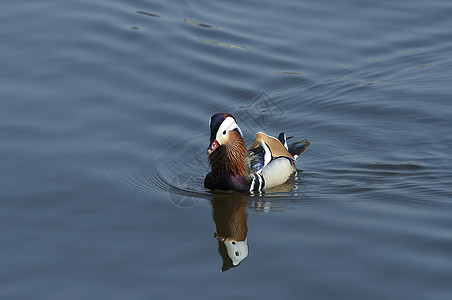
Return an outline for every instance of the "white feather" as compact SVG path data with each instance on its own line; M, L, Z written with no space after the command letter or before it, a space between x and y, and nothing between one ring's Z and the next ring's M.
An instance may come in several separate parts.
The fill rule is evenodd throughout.
M253 191L254 190L255 180L255 176L253 176L252 183L251 184L250 191Z
M280 185L287 181L290 175L295 171L291 161L286 158L281 157L273 160L267 165L262 168L262 174L265 181L265 189L267 189L275 186Z
M261 176L263 175L260 173L256 174L258 175L259 185L259 186L258 190L261 191L263 187L262 188L263 181Z
M227 141L225 140L227 132L232 131L230 130L238 129L238 130L242 136L243 137L242 131L241 130L236 123L233 117L226 117L221 124L218 130L216 136L216 140L221 144L223 144ZM222 133L225 132L225 134Z
M272 154L269 148L265 143L266 142L261 141L261 144L264 150L264 167L269 164L272 158Z

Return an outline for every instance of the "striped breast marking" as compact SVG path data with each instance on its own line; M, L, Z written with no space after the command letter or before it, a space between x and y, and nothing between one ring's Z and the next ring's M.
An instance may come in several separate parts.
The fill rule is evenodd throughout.
M259 192L263 190L265 186L265 181L261 172L257 172L259 173L254 174L252 180L252 181L249 192Z

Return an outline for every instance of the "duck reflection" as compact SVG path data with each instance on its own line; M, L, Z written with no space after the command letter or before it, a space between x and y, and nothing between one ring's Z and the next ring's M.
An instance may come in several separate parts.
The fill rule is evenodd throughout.
M213 217L216 227L216 231L214 235L218 242L218 250L223 260L221 271L223 272L239 265L248 255L247 230L247 214L246 210L248 198L247 196L233 195L229 194L227 195L217 196L212 200L213 212Z

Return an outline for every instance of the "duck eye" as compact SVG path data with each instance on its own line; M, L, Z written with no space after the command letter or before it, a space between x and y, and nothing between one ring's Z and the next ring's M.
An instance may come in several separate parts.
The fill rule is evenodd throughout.
M223 135L226 135L226 130L224 130L223 133Z

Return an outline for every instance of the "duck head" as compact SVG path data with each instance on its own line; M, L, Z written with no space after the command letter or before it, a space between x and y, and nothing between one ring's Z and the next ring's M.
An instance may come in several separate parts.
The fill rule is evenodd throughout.
M209 155L209 161L213 173L217 174L223 174L224 171L229 176L244 176L246 171L245 162L245 158L247 154L246 145L243 138L242 132L237 124L235 119L231 114L225 113L217 113L211 117L209 127L210 125L210 143L206 153Z
M219 146L231 144L234 140L240 138L243 140L243 135L241 130L237 124L235 118L231 114L225 113L217 113L211 117L209 124L210 128L210 144L207 150L208 155L212 154Z

